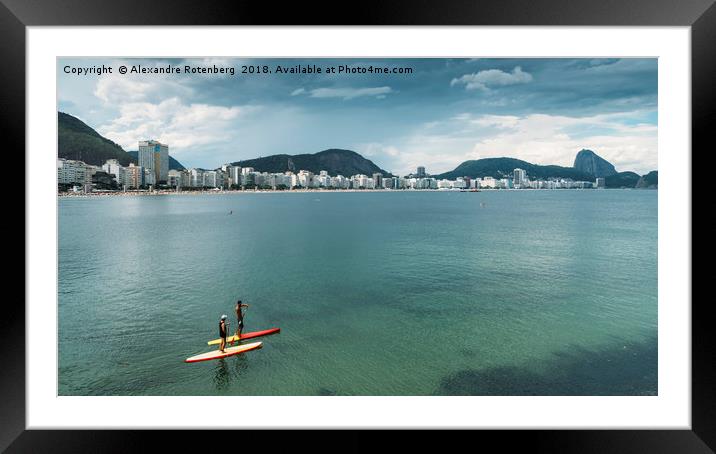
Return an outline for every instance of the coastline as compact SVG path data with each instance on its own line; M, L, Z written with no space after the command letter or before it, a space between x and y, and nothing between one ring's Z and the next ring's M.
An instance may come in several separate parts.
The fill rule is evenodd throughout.
M107 197L130 197L137 196L142 197L165 196L192 196L215 195L248 194L274 194L279 193L292 194L349 193L395 193L418 192L438 193L453 192L508 192L517 191L521 192L542 191L594 191L622 189L631 190L658 190L658 188L617 188L595 189L571 188L561 188L559 189L481 189L477 191L468 191L453 189L442 190L438 189L328 189L274 190L229 190L215 191L211 190L203 191L182 191L178 192L166 190L154 191L131 191L76 193L68 192L56 194L60 198L84 198Z
M365 189L361 190L355 189L346 189L342 190L338 189L316 189L310 190L305 189L301 190L227 190L215 191L211 190L201 191L172 191L168 190L152 191L137 191L95 192L85 193L81 192L75 193L68 192L64 193L57 193L58 197L77 198L138 196L142 197L163 196L170 196L174 195L185 196L219 195L242 194L252 194L299 193L303 194L312 193L323 193L334 192L338 193L349 192L400 192L409 191L432 192L444 192L446 191L428 190L401 190L379 189ZM455 193L460 191L451 191Z

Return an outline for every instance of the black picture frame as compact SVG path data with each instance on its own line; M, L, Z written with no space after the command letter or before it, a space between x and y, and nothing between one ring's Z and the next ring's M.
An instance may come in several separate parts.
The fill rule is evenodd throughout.
M307 3L289 2L279 5L255 1L124 0L104 1L78 0L0 0L0 108L6 149L25 150L25 32L27 26L196 25L429 25L451 26L472 25L597 26L691 26L692 104L692 148L689 152L693 168L693 150L712 148L708 134L715 120L716 82L716 7L713 0L558 0L554 1L516 0L368 1L353 5L321 1ZM707 312L712 298L682 302L692 306L692 430L633 430L461 431L459 438L477 448L496 441L502 449L516 448L565 452L711 452L716 448L716 351ZM85 452L124 452L154 449L150 443L169 441L183 449L215 449L217 441L205 432L149 431L25 430L25 307L4 303L0 324L0 357L4 358L0 371L0 450L11 452ZM413 446L425 446L436 438L425 431L411 431L378 443L370 431L332 431L329 443L315 443L316 433L284 431L276 436L264 434L219 435L220 449L231 449L233 439L242 450L281 446L291 450L304 448L337 451L362 451L377 448L406 450ZM458 434L442 434L441 441ZM711 214L706 225L713 226Z

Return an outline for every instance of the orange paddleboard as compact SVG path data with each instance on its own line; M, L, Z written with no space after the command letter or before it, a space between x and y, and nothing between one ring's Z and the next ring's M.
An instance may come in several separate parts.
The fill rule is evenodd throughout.
M245 344L233 347L225 348L224 352L217 350L197 355L186 359L185 362L188 363L198 362L217 359L224 358L240 354L249 351L261 348L262 346L262 342L255 342L253 343Z
M280 328L272 328L266 330L246 333L242 333L240 340L246 340L258 337L274 334L280 332ZM232 343L240 339L235 335L226 338L227 343ZM219 345L222 339L215 339L206 343L209 345Z

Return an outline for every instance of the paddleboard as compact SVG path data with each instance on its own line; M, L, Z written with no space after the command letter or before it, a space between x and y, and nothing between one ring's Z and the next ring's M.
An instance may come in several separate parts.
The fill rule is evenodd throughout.
M197 355L186 359L185 362L188 363L198 362L223 358L229 357L249 351L261 348L262 346L262 342L255 342L253 343L245 344L233 347L225 348L224 352L217 350Z
M274 334L280 332L280 328L272 328L266 330L246 333L242 333L240 340L245 340L268 335ZM227 337L227 344L239 340L237 336L235 335ZM208 345L219 345L222 339L215 339L207 342Z

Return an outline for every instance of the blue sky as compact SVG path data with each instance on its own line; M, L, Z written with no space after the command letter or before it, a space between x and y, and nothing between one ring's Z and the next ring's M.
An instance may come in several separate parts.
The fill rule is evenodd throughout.
M135 150L139 140L156 139L168 144L171 155L188 167L216 168L224 163L274 154L314 153L331 147L355 150L387 171L406 175L422 164L432 174L451 170L467 159L508 156L539 164L572 165L576 152L587 147L614 164L619 171L631 170L643 173L657 169L657 59L241 59L219 58L193 59L65 59L58 59L58 110L74 115L127 150ZM277 65L293 67L299 64L326 67L344 65L355 67L411 67L413 74L240 74L241 65L267 65L274 72ZM235 74L118 74L119 66L182 67L186 64L196 67L235 67ZM91 67L104 64L113 68L113 74L65 74L64 67Z

